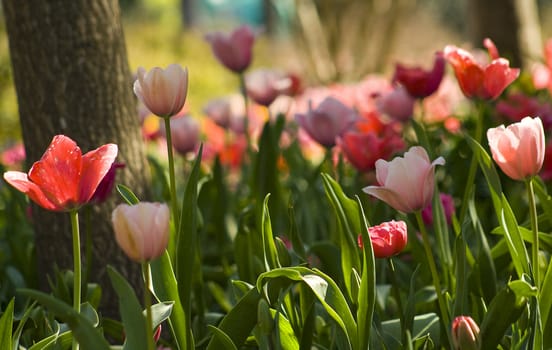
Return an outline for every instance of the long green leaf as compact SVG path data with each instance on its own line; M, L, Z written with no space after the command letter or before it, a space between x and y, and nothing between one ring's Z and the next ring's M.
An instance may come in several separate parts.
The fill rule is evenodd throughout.
M146 331L147 324L142 312L142 307L139 302L133 289L130 285L116 270L109 266L108 267L108 274L114 289L118 296L119 300L119 307L123 325L125 330L126 338L124 346L124 349L141 350L147 350L148 338L147 340Z
M12 333L13 319L14 301L13 297L4 311L0 320L0 349L12 349Z
M195 262L197 251L197 230L198 224L197 201L197 185L199 180L201 159L202 155L202 145L200 147L187 183L183 200L178 228L176 259L176 272L178 284L178 292L184 312L186 324L185 328L186 332L186 344L180 344L180 347L186 349L194 349L194 344L193 335L191 331L191 310L192 288Z
M375 306L376 292L375 288L376 284L375 265L374 253L368 230L369 225L365 217L360 199L357 196L357 200L359 211L359 216L362 221L360 225L363 242L363 266L357 304L358 304L357 315L358 332L359 340L358 339L359 349L368 349L370 344L370 339L373 315Z
M261 297L257 289L256 288L252 288L244 295L232 309L222 320L218 327L218 329L229 337L233 344L240 347L245 341L257 323L257 304ZM210 341L207 348L209 350L216 350L224 348L225 341L215 336Z
M222 348L220 349L231 350L238 350L238 349L234 343L233 343L231 338L225 333L222 330L211 325L208 325L209 330L213 333L213 338L216 338Z
M361 231L360 224L359 210L357 202L347 197L343 192L339 184L332 179L328 174L322 174L325 191L328 198L334 209L339 224L340 230L341 265L345 284L350 300L356 303L356 298L354 294L353 281L353 269L357 271L361 271L359 249L356 243L356 238Z
M267 271L277 268L281 267L276 246L273 235L272 228L268 206L268 200L271 194L267 194L263 202L262 221L262 235L263 251L265 267Z
M169 319L169 324L173 335L176 340L177 345L181 348L186 344L186 330L187 328L185 315L178 292L178 286L172 266L170 258L167 251L161 256L161 257L150 263L151 274L152 276L153 293L160 302L173 302L174 304Z
M99 332L86 317L77 313L72 307L50 295L35 290L21 289L20 293L36 300L50 310L70 327L82 350L108 350L110 349L109 345Z

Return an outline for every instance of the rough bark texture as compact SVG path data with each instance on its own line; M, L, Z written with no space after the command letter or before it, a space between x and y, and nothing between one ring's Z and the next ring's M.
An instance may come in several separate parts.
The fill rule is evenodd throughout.
M109 142L119 144L119 155L117 161L125 163L126 167L117 174L117 182L131 187L140 196L145 194L149 178L132 89L132 78L129 70L119 8L117 0L2 0L6 21L23 137L29 162L38 161L55 134L64 134L74 139L82 149L83 153ZM105 268L107 264L113 265L136 286L141 286L140 266L129 261L120 250L113 238L110 215L117 197L112 195L112 200L93 210L91 224L94 250L91 280L102 284L104 312L113 316L117 303L107 277ZM33 212L36 234L37 261L41 287L47 289L46 276L52 273L54 266L72 269L71 229L67 213L51 213L35 206ZM81 214L81 242L84 242L83 214Z
M510 59L511 65L515 67L527 67L530 63L540 56L542 42L541 38L539 20L537 12L537 3L533 0L469 0L467 21L470 38L474 46L481 47L484 38L488 37L492 39L497 46L501 55Z

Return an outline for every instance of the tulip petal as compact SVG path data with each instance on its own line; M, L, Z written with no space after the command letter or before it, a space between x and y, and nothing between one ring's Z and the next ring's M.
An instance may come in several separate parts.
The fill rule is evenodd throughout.
M49 210L58 211L62 211L64 208L58 206L50 201L45 195L42 191L39 186L32 182L28 180L27 174L17 171L8 171L4 173L4 180L15 188L28 196L33 201L43 208Z
M93 195L102 180L110 169L117 156L118 148L116 144L107 144L85 154L82 158L82 171L79 186L79 192L78 203L87 203Z
M484 86L485 94L484 98L493 99L497 98L504 90L509 85L520 75L520 69L514 68L510 68L508 60L503 58L499 58L494 60L486 67L484 75L485 77L483 82Z

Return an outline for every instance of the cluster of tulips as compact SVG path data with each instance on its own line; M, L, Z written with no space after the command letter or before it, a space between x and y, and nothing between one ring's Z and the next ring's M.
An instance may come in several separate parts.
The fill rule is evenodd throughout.
M327 151L318 170L322 172L323 186L336 215L335 227L340 266L334 267L342 277L337 283L308 259L297 265L284 263L291 251L300 256L305 254L299 231L286 241L273 235L267 204L269 192L259 194L265 203L254 202L260 225L256 238L248 238L250 254L262 256L260 271L247 283L234 282L241 298L217 324L211 325L206 348L236 349L247 343L264 348L296 349L315 346L313 337L322 344L323 324L332 323L336 334L329 335L329 348L360 349L387 347L428 348L435 346L458 349L517 348L521 346L537 349L552 345L552 337L546 331L552 324L550 317L552 273L548 261L549 234L539 231L539 223L551 219L552 201L539 177L545 160L546 143L543 122L538 115L527 115L508 125L486 128L490 106L519 76L521 70L511 67L488 38L484 43L492 60L480 64L470 52L451 45L436 54L431 70L398 64L389 89L366 97L375 101L367 110L333 93L327 96L299 95L296 77L267 69L246 74L251 62L255 34L247 27L240 27L229 35L214 32L206 37L220 63L239 76L244 115L236 127L245 139L237 169L244 172L262 167L269 130L280 137L268 147L290 146L300 134ZM116 241L130 259L143 265L145 289L145 349L154 349L154 331L162 320L169 319L174 344L180 349L193 349L196 335L192 332L192 291L198 234L183 235L186 226L197 232L197 180L202 153L209 154L209 137L198 147L198 128L179 121L192 118L182 115L188 91L188 70L175 63L165 68L139 69L133 91L148 111L163 120L167 149L170 197L166 203L138 201L124 185L118 188L127 202L113 209L112 220ZM73 311L81 313L81 268L78 211L83 206L111 193L115 185L117 145L106 144L83 155L77 144L66 135L56 135L41 159L27 172L7 171L3 179L47 211L69 212L73 227L74 264ZM473 200L481 174L487 182L489 203L495 210L502 252L508 256L507 278L488 295L484 286L470 295L466 271L485 264L494 273L495 266ZM416 120L413 116L418 106L424 110L424 101L437 92L445 74L446 61L452 66L463 95L474 102L478 112L470 130L458 120L452 124L425 125L423 116ZM429 274L434 298L430 310L438 329L433 331L416 313L414 292L407 296L402 293L394 263L405 264L417 258L421 253L421 269ZM443 138L444 133L464 140L465 153L472 158L459 175L450 174L462 198L437 191L445 177L436 166L446 169L449 160L435 154L443 145L437 145L431 131ZM387 269L399 321L391 342L382 333L392 333L377 316L377 295L389 293L378 287L376 271ZM494 162L509 179L525 183L527 224L519 225L503 189L499 176L485 149L489 149ZM197 155L182 204L190 208L180 208L173 149ZM288 115L271 116L274 102L282 95L290 95L308 108L287 108ZM155 272L172 270L175 264L180 271L173 275L176 293L161 292ZM356 184L369 196L349 198L340 184L354 171ZM251 100L267 114L262 133L254 137ZM159 302L172 302L169 314L159 320L152 305L151 290ZM230 129L233 122L220 109L209 114L218 126ZM103 349L105 345L90 345L82 334L74 331L73 348ZM387 204L382 215L366 214L378 206L376 199ZM281 173L253 173L253 177L281 177ZM482 247L475 249L467 240L476 236ZM374 126L374 111L387 117ZM407 144L412 146L401 156L391 157ZM512 303L511 310L499 313L504 302ZM211 149L214 158L222 159L223 151ZM415 270L409 288L418 288ZM380 220L379 224L369 225L367 217ZM133 344L127 332L126 349ZM151 265L160 259L161 270ZM189 132L181 134L177 131L181 126ZM331 321L319 319L324 312ZM252 314L253 320L238 318ZM281 172L293 173L282 165ZM377 258L389 265L379 265Z

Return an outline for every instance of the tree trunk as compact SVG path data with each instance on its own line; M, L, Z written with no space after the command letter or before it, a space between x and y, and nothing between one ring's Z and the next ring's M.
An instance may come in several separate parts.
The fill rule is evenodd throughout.
M536 0L470 0L468 10L468 24L470 39L475 46L481 47L484 38L488 37L493 40L502 56L508 58L514 67L529 67L532 62L540 57L542 44L539 21Z
M28 161L33 162L40 158L54 135L65 134L76 141L84 153L106 143L116 143L119 147L118 162L123 162L127 166L117 173L117 183L124 183L139 195L144 197L149 179L134 98L132 92L132 79L129 69L119 7L117 0L2 0L5 16L23 137ZM117 300L113 293L105 269L107 264L115 266L139 291L141 284L140 266L129 261L118 247L114 239L110 218L115 201L121 201L113 195L111 200L92 210L91 229L94 250L92 266L92 281L102 283L104 314L115 315ZM67 213L53 213L33 206L33 221L35 225L39 282L42 289L47 289L47 275L52 274L54 266L73 269L70 225ZM84 216L81 209L81 243L85 240Z

